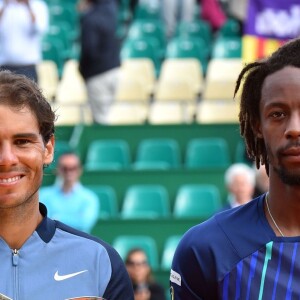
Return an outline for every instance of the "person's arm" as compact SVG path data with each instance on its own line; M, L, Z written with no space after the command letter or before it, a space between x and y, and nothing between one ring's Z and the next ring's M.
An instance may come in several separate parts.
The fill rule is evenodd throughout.
M105 299L112 300L134 300L133 288L132 283L130 279L126 269L124 263L119 255L115 249L110 246L107 249L111 261L112 267L112 272L110 280L103 296Z
M6 8L8 4L9 0L4 0L3 3L2 7L0 9L0 21Z
M48 30L49 22L49 14L47 5L43 2L37 2L33 4L29 2L31 1L29 0L23 0L28 9L28 10L33 28L33 32L39 34L43 34Z
M205 300L218 299L218 284L217 265L219 262L215 261L220 258L215 252L216 243L215 240L215 235L217 235L217 230L213 219L211 221L197 225L190 229L182 238L175 252L172 264L170 276L170 283L171 287L170 291L174 294L174 299Z
M24 4L27 6L29 14L30 14L31 22L34 23L35 23L36 19L36 18L35 14L30 5L29 0L23 0Z

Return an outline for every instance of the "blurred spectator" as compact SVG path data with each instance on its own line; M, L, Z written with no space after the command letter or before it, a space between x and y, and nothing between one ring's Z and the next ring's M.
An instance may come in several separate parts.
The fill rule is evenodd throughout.
M79 179L82 173L82 167L78 156L73 153L63 153L58 160L58 176L54 185L47 187L42 187L40 190L40 201L47 206L48 214L49 217L65 223L75 228L89 233L97 221L99 212L99 200L96 194L92 191L84 187L79 181Z
M141 248L135 248L128 252L125 262L128 273L132 281L133 286L134 290L135 300L166 300L165 295L164 288L158 283L154 279L152 275L151 269L148 263L146 254Z
M79 0L78 8L81 13L81 50L79 68L86 84L88 96L94 122L103 124L107 124L107 114L114 99L117 85L120 62L120 46L116 35L117 27L117 16L118 10L116 0Z
M225 182L228 192L228 204L225 205L223 209L226 209L236 207L245 204L251 200L252 200L255 186L255 171L249 166L243 163L235 163L228 168L225 173Z
M243 29L244 23L246 19L247 16L248 0L228 0L228 12L229 16L239 21L241 28L242 29ZM243 30L241 30L242 33Z
M255 176L256 182L255 186L254 197L256 197L262 194L267 192L269 189L269 177L267 174L265 166L261 166L258 170L255 165L254 167L255 169Z
M164 20L166 27L166 34L168 38L170 38L174 35L176 28L177 23L180 21L193 21L196 5L196 1L194 0L162 0L162 12Z
M0 4L0 65L2 69L7 69L20 74L23 74L37 82L36 64L42 59L41 44L41 39L48 29L48 8L44 1L36 0L2 0Z
M201 10L201 18L205 20L209 23L210 23L213 30L216 31L222 27L225 23L227 21L227 17L220 4L217 0L200 0Z

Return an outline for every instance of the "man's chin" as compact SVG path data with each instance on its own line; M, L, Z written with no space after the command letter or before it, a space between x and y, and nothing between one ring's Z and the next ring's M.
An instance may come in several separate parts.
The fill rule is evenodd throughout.
M283 183L288 185L295 186L299 185L300 187L300 170L295 171L297 170L292 171L281 168L279 169L275 169L276 172Z

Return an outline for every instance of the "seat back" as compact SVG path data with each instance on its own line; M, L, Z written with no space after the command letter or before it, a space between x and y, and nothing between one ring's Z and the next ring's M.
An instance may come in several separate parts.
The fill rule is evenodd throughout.
M146 253L148 260L150 266L154 271L158 269L159 265L158 260L158 253L157 246L155 241L152 237L144 235L120 235L113 241L112 245L117 251L123 260L125 260L127 255L129 251L135 248L139 248L143 250Z
M114 140L94 140L88 147L84 168L89 171L94 170L98 170L113 169L117 170L127 168L130 166L131 160L129 146L125 140L118 139Z
M239 102L234 100L230 101L226 100L221 101L215 100L202 100L197 107L197 119L198 123L203 124L209 124L239 123Z
M61 79L58 85L56 96L56 103L71 104L87 104L88 97L87 95L86 86L83 78L79 71L78 61L74 59L69 59L64 63L62 71Z
M123 205L121 212L121 218L150 218L169 217L170 213L170 209L169 196L166 188L160 185L150 185L136 185L130 186L127 190L125 194Z
M176 35L179 36L186 36L191 37L202 38L206 43L206 48L210 48L213 38L213 34L211 26L207 21L199 19L191 21L183 21L179 22L179 23L176 30Z
M202 67L204 73L206 73L207 66L209 53L207 46L205 42L202 38L198 38L186 36L180 36L172 39L168 44L166 50L166 58L194 58L198 59L201 63Z
M212 52L212 58L241 58L242 52L242 41L241 37L237 36L221 36L217 38L216 39L213 45Z
M188 218L195 217L200 218L204 220L210 217L221 208L221 199L219 191L217 187L213 185L199 184L188 184L180 187L177 193L175 201L173 214L175 218Z
M100 210L99 215L99 219L109 219L118 217L118 205L116 193L114 189L110 186L106 185L88 185L90 184L86 185L85 186L90 189L97 194L99 201L100 205L99 208Z
M161 262L161 269L165 271L167 271L171 269L172 262L175 251L182 236L180 235L174 235L168 237L164 244Z
M178 168L181 164L181 158L179 146L177 141L173 139L167 138L161 138L159 139L145 139L140 142L137 149L137 153L136 162L147 162L152 163L163 162L171 168Z
M53 101L55 97L59 81L59 77L58 70L56 63L52 60L42 60L37 64L36 69L37 67L38 83L39 87L42 89L43 93L48 101Z
M217 138L196 138L189 141L186 151L185 164L187 168L225 168L229 166L231 161L229 152L229 148L227 143L225 139L216 137Z

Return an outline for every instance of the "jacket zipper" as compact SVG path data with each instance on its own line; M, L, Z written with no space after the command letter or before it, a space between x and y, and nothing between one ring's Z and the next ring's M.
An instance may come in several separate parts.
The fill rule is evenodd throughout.
M19 281L18 270L19 254L19 250L15 249L12 249L12 264L14 268L13 267L14 277L14 300L18 300L19 298Z

